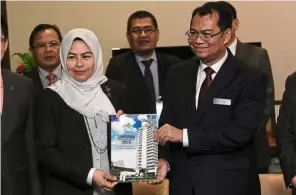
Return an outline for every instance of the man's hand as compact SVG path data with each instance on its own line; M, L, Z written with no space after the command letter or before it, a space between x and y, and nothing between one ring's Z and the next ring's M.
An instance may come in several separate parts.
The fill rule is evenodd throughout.
M118 182L116 177L109 174L101 170L97 170L99 169L95 170L93 177L93 182L99 187L106 190L110 191Z
M158 164L158 166L157 179L153 181L147 183L152 184L161 184L165 178L167 174L168 170L168 165L166 161L162 159L159 159Z
M175 128L175 127L168 124L166 124L161 127L161 128L157 130L154 136L155 141L160 144L163 145L164 145L168 142L177 143L182 143L183 141L183 131L179 129Z
M119 118L120 116L124 114L125 113L121 110L118 110L117 114L116 112L116 117Z

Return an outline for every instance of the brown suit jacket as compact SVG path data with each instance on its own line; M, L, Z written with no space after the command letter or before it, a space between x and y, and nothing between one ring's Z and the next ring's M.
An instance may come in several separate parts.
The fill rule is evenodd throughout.
M270 164L270 154L267 136L265 127L267 123L270 118L274 113L274 84L271 66L269 57L268 53L266 49L249 44L243 43L238 40L236 51L236 55L234 55L248 65L256 67L260 71L265 74L268 78L267 93L267 97L265 111L264 119L262 122L262 127L256 132L255 139L255 146L257 155L257 168L260 173L262 169L266 169Z

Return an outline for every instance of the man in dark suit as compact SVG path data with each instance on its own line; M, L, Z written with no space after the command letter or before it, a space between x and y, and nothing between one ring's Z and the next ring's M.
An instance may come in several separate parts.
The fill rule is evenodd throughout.
M282 102L277 120L276 129L276 144L279 152L279 156L281 168L284 176L285 183L287 188L292 188L292 195L296 195L296 146L295 142L296 126L295 127L296 121L296 87L295 89L296 83L296 71L293 74L287 77L285 85L285 90L283 94Z
M266 90L267 80L266 76L252 66L248 66L232 55L225 45L231 37L232 16L229 12L216 6L204 5L193 10L190 29L187 33L189 44L198 57L176 65L170 69L167 78L162 114L159 122L162 126L155 135L155 140L163 146L160 151L158 178L161 182L170 170L170 182L169 191L170 195L177 195L181 194L192 195L204 194L209 195L218 195L222 194L233 195L249 195L260 194L260 188L256 193L253 189L254 180L259 181L254 159L254 150L253 145L254 135L263 118L266 98Z
M266 130L266 126L271 116L274 111L274 85L272 71L269 57L268 53L266 49L249 44L241 42L236 36L236 32L239 26L239 21L237 17L237 13L235 8L229 3L225 1L218 1L219 4L226 9L229 9L233 17L232 28L232 34L230 40L227 44L233 55L234 55L248 65L256 67L260 71L268 76L267 95L265 114L261 127L256 131L255 140L254 144L256 149L257 169L259 174L264 174L268 173L270 162L271 164L271 159L269 147Z
M124 53L110 59L110 61L106 71L106 76L111 79L124 83L127 87L128 100L131 110L123 110L127 113L156 113L156 102L163 97L163 89L165 82L165 77L168 70L171 66L181 61L179 58L164 54L155 52L155 50L159 36L159 31L156 18L150 13L146 11L137 11L128 18L126 36L131 48L131 51Z
M37 67L30 71L23 74L32 79L34 84L34 93L38 94L43 91L43 89L52 84L61 78L61 69L59 52L60 44L62 40L62 36L60 31L58 27L54 25L46 24L40 24L35 27L31 33L29 40L29 44L30 48L29 49L37 65Z
M32 99L32 84L31 80L22 76L7 70L1 70L0 76L1 86L1 92L0 97L1 107L1 187L1 195L39 195L38 182L37 177L33 138ZM6 23L1 16L1 60L2 60L8 45L8 28Z

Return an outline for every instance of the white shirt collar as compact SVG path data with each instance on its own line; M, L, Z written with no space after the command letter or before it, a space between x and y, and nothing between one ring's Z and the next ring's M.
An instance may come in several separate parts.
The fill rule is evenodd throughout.
M152 56L148 59L146 59L141 56L135 54L136 61L139 63L140 62L144 60L154 59L152 60L157 62L157 57L155 51L154 51Z
M53 72L57 77L59 80L61 77L62 72L61 67L61 63ZM39 66L38 65L38 70L41 76L45 79L46 79L46 78L49 73L49 72L46 71Z
M237 44L238 40L237 42L237 38L235 38L233 42L228 46L230 47L228 47L234 56L235 56L236 52Z
M225 55L217 62L210 67L215 71L216 75L226 60L228 56L228 53L226 49ZM209 66L203 63L204 62L200 62L200 67L202 72L205 68L206 68Z

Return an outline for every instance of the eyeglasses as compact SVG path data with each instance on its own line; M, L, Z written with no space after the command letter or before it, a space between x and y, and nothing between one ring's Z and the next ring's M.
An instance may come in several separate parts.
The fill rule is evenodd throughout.
M194 40L199 37L201 40L205 41L209 41L214 37L224 31L226 30L222 30L217 33L213 34L202 32L197 32L193 30L190 30L185 33L185 34L188 38L190 40Z
M52 49L56 49L59 48L60 44L61 43L54 42L50 42L48 43L43 43L36 45L34 45L34 48L41 50L45 50L47 47L48 44L48 47Z
M141 35L144 30L144 33L147 35L151 35L157 30L152 27L144 27L142 28L138 27L131 30L132 35L133 34L139 36Z

